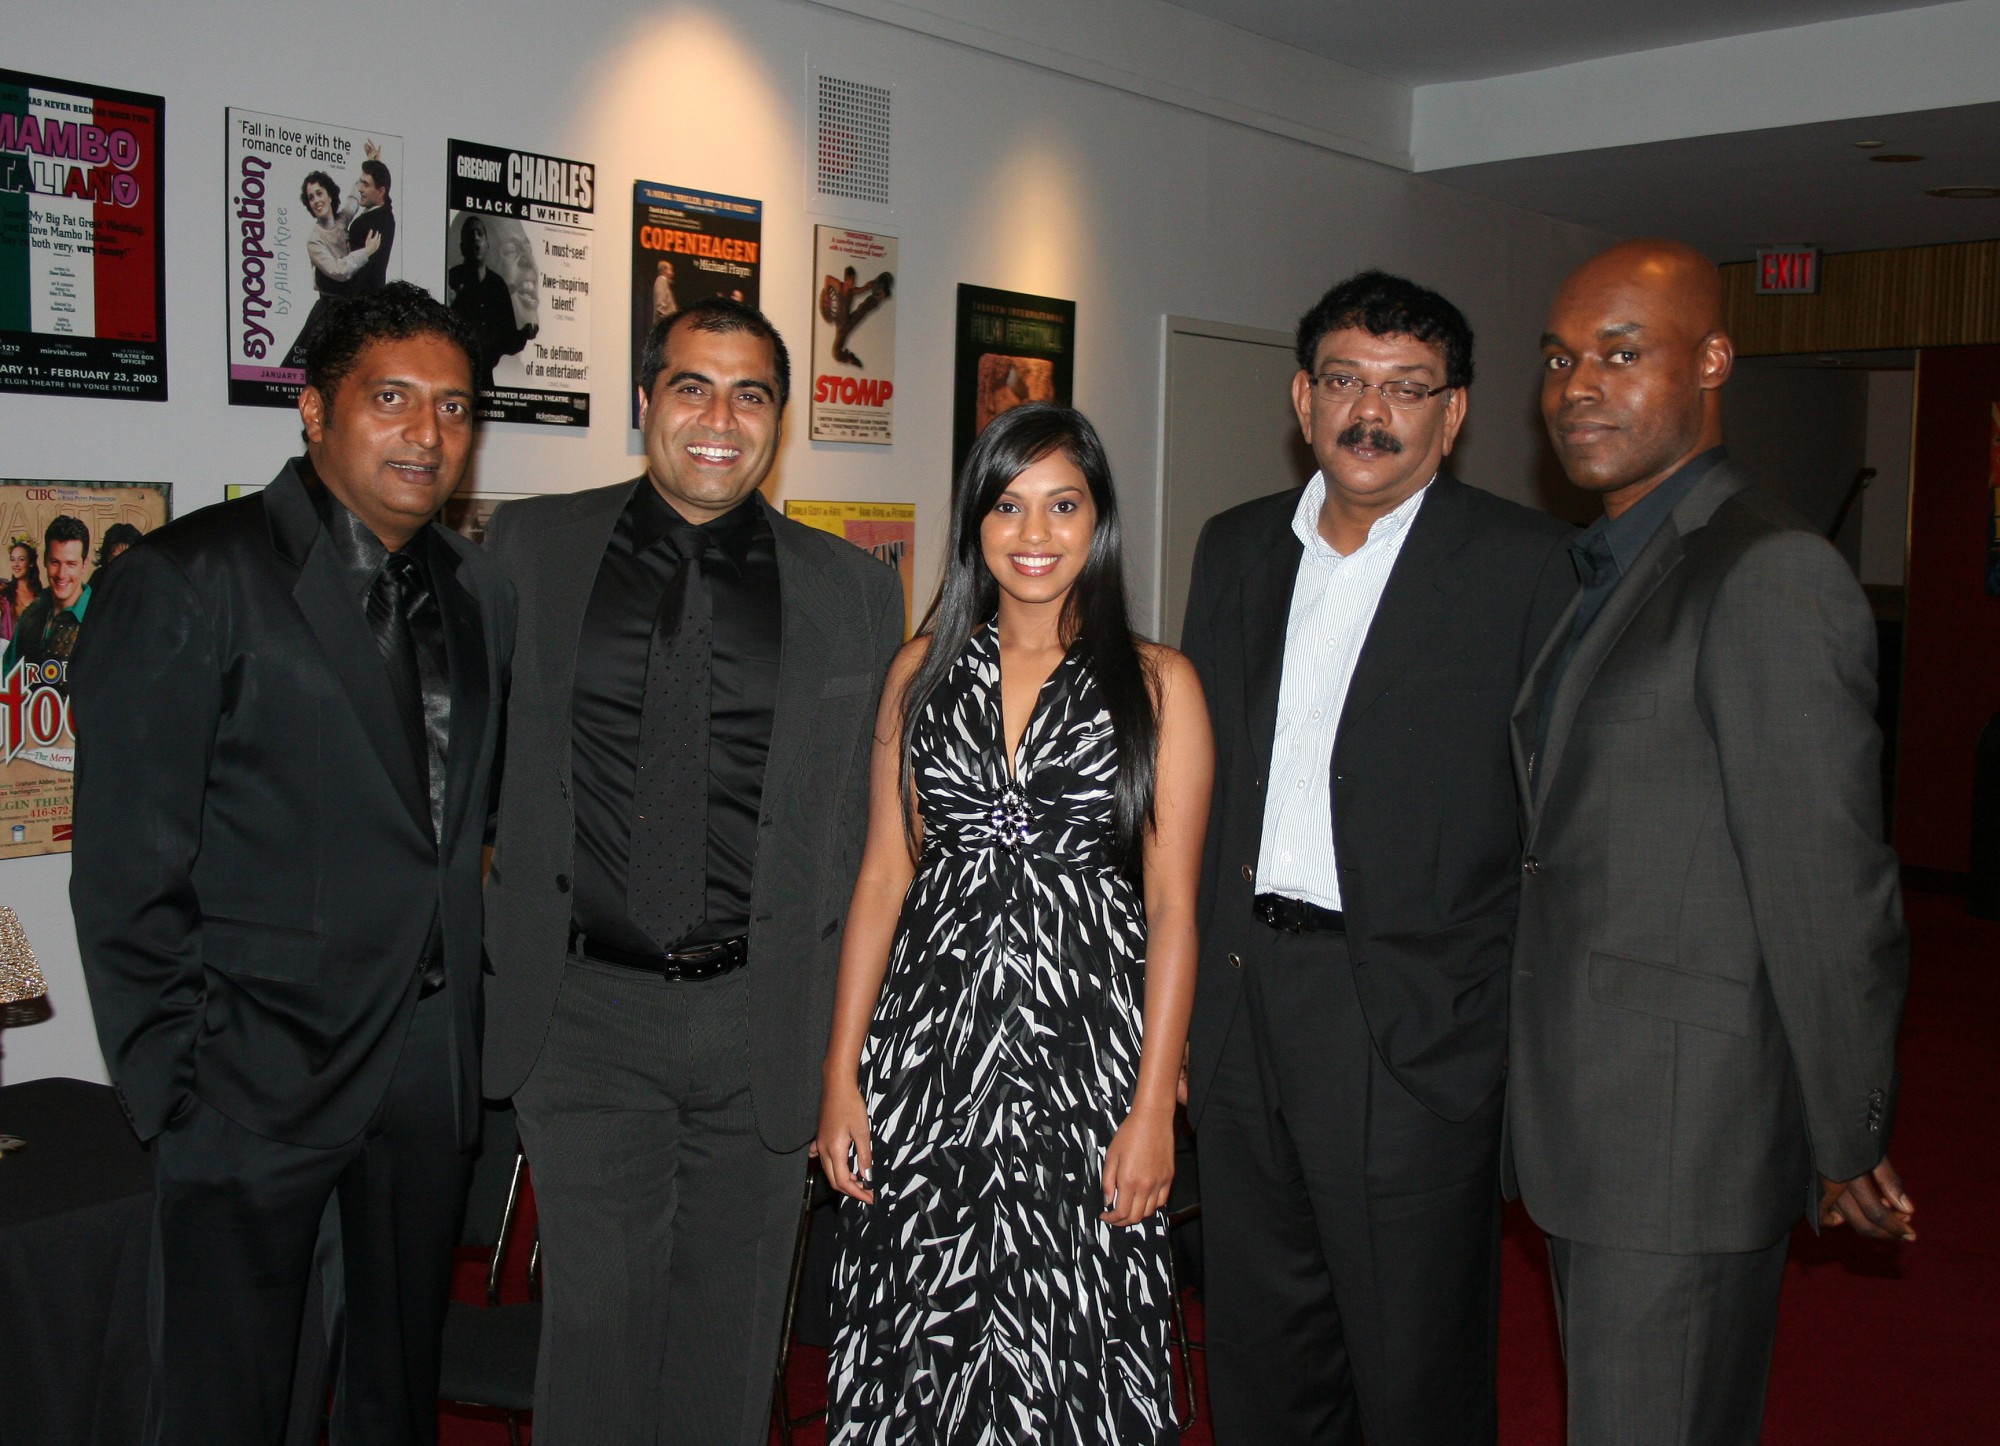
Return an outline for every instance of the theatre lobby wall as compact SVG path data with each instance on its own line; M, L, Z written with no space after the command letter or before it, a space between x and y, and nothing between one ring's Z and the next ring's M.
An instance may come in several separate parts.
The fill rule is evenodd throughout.
M764 202L763 305L799 355L806 352L816 277L810 274L814 222L845 219L806 204L807 76L811 63L889 83L893 92L892 214L872 226L900 237L895 444L887 449L809 442L802 399L793 401L772 497L916 502L919 604L933 585L949 495L953 291L960 281L1074 299L1079 317L1075 401L1102 428L1121 491L1140 623L1154 626L1164 316L1175 315L1285 330L1327 285L1363 265L1384 265L1436 286L1464 307L1479 335L1479 380L1460 462L1469 481L1527 502L1554 499L1533 395L1543 307L1561 275L1609 238L1285 135L824 6L783 0L636 5L604 0L453 0L419 7L368 0L313 11L226 0L148 6L69 0L16 31L5 64L20 71L165 96L169 402L0 396L0 477L170 481L176 516L221 500L226 484L265 482L299 445L295 415L225 404L223 141L225 106L400 134L405 158L393 188L405 277L438 291L445 268L444 163L449 137L589 161L597 167L593 424L586 430L493 425L480 442L474 485L483 492L559 492L620 481L640 470L638 438L624 424L628 204L635 178L708 189ZM49 974L53 1016L0 1034L0 1082L54 1075L104 1079L72 935L66 854L0 862L0 900L18 909ZM1271 71L1217 57L1215 89L1229 105L1268 111ZM1138 26L1128 40L1136 68L1162 40Z

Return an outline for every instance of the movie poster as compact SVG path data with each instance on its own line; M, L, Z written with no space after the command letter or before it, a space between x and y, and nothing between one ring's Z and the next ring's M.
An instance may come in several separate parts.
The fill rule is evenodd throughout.
M812 440L883 444L892 443L896 312L894 289L898 245L897 238L822 224L815 228L815 309L813 325L813 379L810 394L810 435Z
M761 239L761 201L637 180L633 193L631 319L632 358L631 425L638 427L637 382L643 362L644 342L655 321L693 302L715 296L727 296L753 307L760 307Z
M89 625L90 598L102 573L130 545L168 520L171 489L167 484L0 480L0 536L8 544L8 566L0 578L0 752L0 858L69 851L75 746L69 715L67 666L80 630Z
M958 285L954 392L953 470L957 475L976 436L999 414L1028 402L1072 403L1075 335L1075 302L962 284Z
M594 166L584 163L450 139L447 176L446 301L471 326L478 348L474 366L481 420L582 427L589 425L591 255L594 232Z
M438 519L447 528L458 533L476 545L483 545L486 527L494 511L504 503L537 494L465 492L454 494L447 502Z
M40 394L114 397L154 401L167 400L162 184L163 99L151 96L0 70L0 390Z
M225 259L229 346L229 403L291 409L304 383L304 352L332 306L403 277L403 254L398 242L395 184L403 172L402 141L397 136L230 108L225 113Z
M903 593L906 640L914 624L914 552L916 517L916 504L787 500L784 508L786 517L841 537L896 568Z

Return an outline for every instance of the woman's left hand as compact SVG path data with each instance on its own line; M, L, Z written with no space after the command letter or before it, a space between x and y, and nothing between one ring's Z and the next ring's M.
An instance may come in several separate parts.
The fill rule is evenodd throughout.
M1108 1148L1101 1182L1106 1208L1099 1219L1119 1227L1140 1224L1165 1206L1173 1178L1175 1161L1172 1111L1135 1111L1127 1116Z

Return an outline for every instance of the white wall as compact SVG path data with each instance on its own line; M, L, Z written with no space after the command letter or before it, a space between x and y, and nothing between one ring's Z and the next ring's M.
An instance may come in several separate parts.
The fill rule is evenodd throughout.
M237 0L181 0L170 6L67 0L15 32L5 63L20 70L166 96L169 404L0 396L0 476L171 480L178 513L219 500L225 483L266 481L298 442L294 416L225 405L222 236L223 107L230 105L401 134L406 156L395 186L406 277L436 289L443 279L443 147L452 136L596 162L600 196L595 342L600 359L623 358L626 199L634 177L712 188L766 202L764 305L801 352L809 330L811 215L804 208L802 105L807 54L889 75L897 88L898 442L889 450L809 444L796 414L781 456L777 496L919 502L919 593L927 595L948 493L953 285L964 281L1075 298L1080 312L1076 402L1100 424L1125 494L1142 620L1154 595L1163 313L1286 329L1325 286L1364 264L1388 265L1437 286L1464 306L1480 335L1479 378L1461 466L1472 481L1527 501L1547 474L1533 395L1542 307L1562 273L1609 238L1494 204L1388 167L831 8L788 0L685 0L642 7L608 0L445 0L422 7L368 0L310 13ZM54 1018L0 1037L7 1081L59 1073L101 1077L65 903L67 859L0 861L0 900L19 907L51 976ZM637 472L635 438L623 428L622 360L600 360L590 430L490 428L477 463L477 484L492 491L557 491L612 482Z

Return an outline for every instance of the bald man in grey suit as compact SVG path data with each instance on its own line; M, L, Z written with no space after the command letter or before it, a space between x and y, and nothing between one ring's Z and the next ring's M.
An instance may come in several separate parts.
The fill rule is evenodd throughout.
M1572 481L1604 496L1606 516L1573 544L1583 588L1531 671L1514 711L1514 745L1527 829L1512 995L1506 1180L1548 1235L1567 1365L1571 1446L1753 1446L1759 1433L1788 1234L1802 1215L1888 1238L1911 1240L1911 1203L1885 1155L1896 1105L1895 1044L1908 966L1895 856L1882 839L1872 619L1855 577L1825 539L1735 471L1721 445L1720 392L1733 363L1714 266L1674 243L1628 242L1586 263L1558 293L1545 337L1544 419Z

